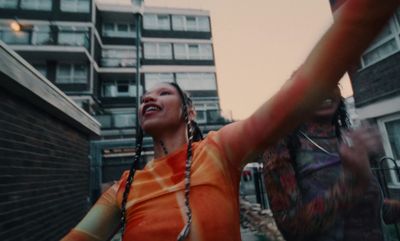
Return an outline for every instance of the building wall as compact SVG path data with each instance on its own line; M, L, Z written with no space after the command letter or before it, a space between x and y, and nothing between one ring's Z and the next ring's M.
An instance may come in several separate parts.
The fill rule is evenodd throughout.
M58 240L79 222L88 209L91 185L90 179L90 140L97 137L100 133L100 126L98 122L77 105L17 54L0 41L0 241L29 241Z
M58 240L75 225L83 216L87 210L89 193L89 161L88 157L89 149L87 137L75 129L67 125L33 105L7 92L0 88L0 236L0 240L4 241L19 240L29 241L48 240Z
M361 107L396 96L400 96L400 83L399 79L400 73L400 67L398 64L400 60L400 52L382 60L374 65L370 66L359 71L355 71L350 73L351 78L354 92L355 103L356 107Z

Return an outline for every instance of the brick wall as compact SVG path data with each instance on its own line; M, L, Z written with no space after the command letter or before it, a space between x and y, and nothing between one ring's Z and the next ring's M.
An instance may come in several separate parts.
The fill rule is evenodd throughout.
M55 118L30 103L8 93L0 87L0 241L35 241L58 240L67 232L76 225L86 212L88 207L87 198L89 194L89 146L88 137L66 124L61 120Z
M389 98L400 94L400 65L398 64L400 61L400 53L397 53L375 64L360 71L355 71L349 75L351 76L354 93L355 105L357 107L361 107L377 101Z

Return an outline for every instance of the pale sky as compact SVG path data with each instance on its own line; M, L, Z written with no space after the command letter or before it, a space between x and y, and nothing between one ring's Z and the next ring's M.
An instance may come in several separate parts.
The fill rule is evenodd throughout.
M233 0L145 0L145 5L151 6L204 9L210 11L212 31L216 64L216 70L221 107L224 112L231 112L234 119L242 119L247 117L276 92L304 60L314 45L333 21L328 0L308 0L304 1L272 0L249 0L245 1ZM353 94L347 75L342 82L342 94L346 97ZM108 1L125 3L131 0L96 0L100 2Z

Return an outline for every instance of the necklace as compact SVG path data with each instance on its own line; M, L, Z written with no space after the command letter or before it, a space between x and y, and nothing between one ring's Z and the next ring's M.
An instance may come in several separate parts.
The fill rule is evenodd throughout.
M305 133L303 131L299 130L300 134L304 137L320 150L325 153L329 155L333 155L332 156L336 154L333 153L328 151L324 148L318 144L313 140Z
M162 142L164 141L160 141L160 144L162 148L165 155L168 155L168 151L164 143Z

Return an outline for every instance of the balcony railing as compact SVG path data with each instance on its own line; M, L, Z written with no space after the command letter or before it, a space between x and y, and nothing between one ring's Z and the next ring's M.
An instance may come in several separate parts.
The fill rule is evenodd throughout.
M196 117L197 119L196 120L199 124L206 125L216 125L214 124L220 125L224 125L229 123L233 120L224 114L226 113L222 111L217 109L213 109L215 110L196 110L197 115Z
M115 129L130 128L134 128L136 124L136 119L135 121L136 116L133 114L109 114L105 115L98 115L94 117L101 123L101 128L104 129Z
M88 31L51 31L53 30L45 31L37 31L33 29L28 29L17 32L7 29L0 29L0 39L4 42L10 45L29 45L44 46L48 45L69 46L81 46L87 49L89 48L89 35Z

